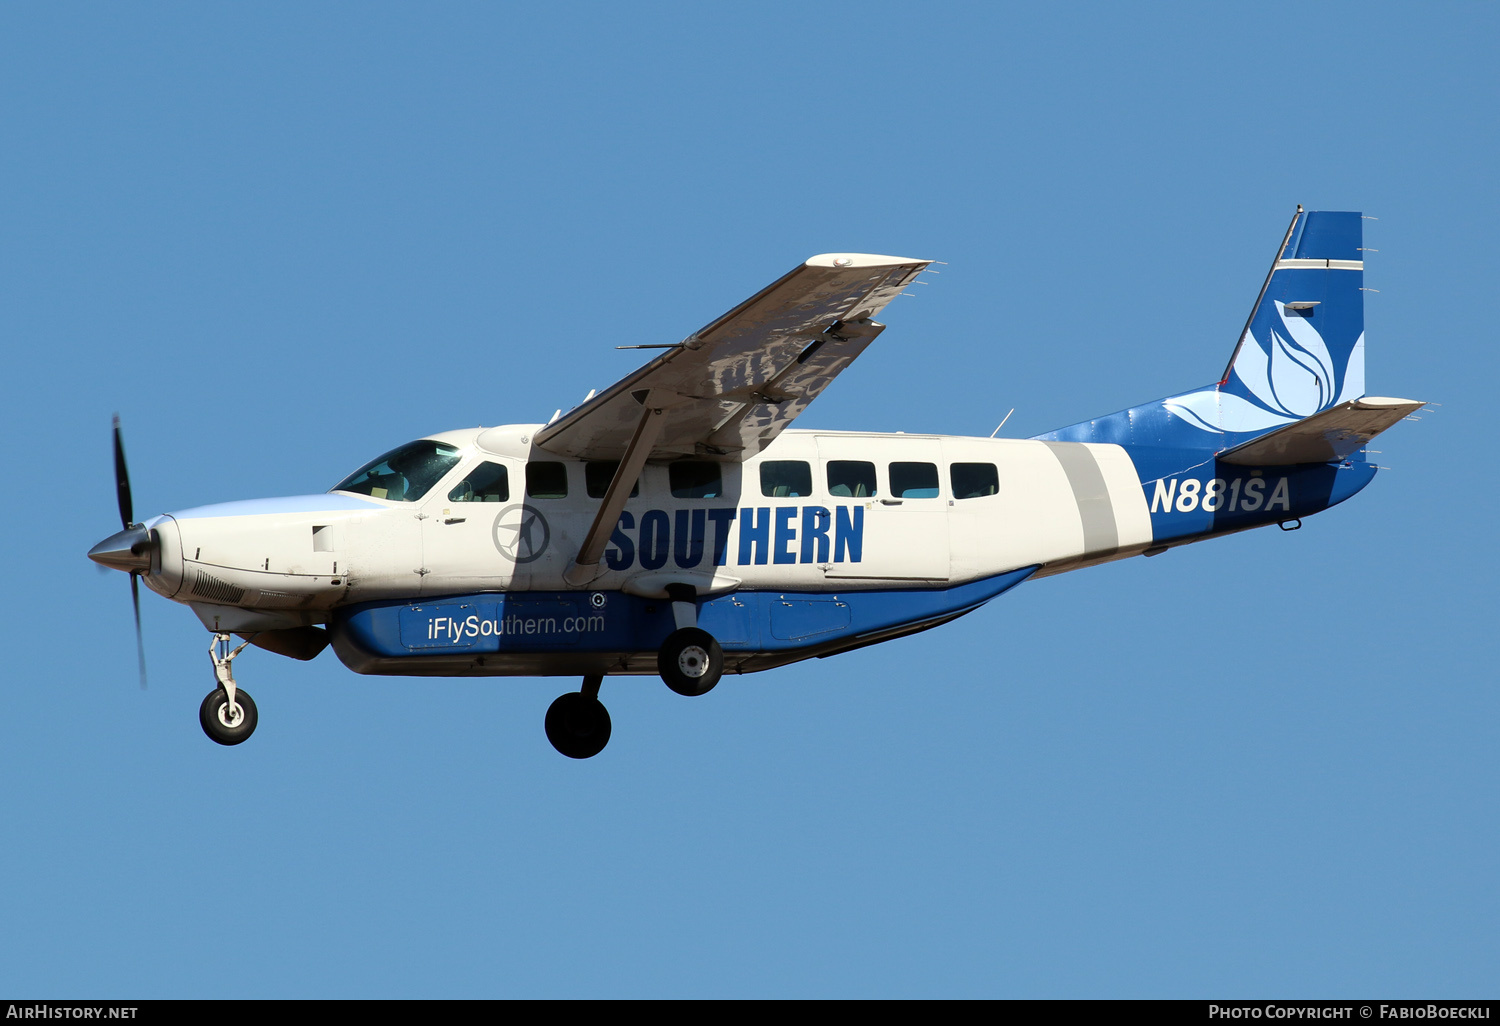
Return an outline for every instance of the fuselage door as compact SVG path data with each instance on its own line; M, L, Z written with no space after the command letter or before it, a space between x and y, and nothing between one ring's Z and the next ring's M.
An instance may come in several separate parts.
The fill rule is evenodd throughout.
M422 595L455 594L510 589L518 562L524 563L543 540L536 536L541 526L526 523L526 510L517 486L524 468L523 463L492 456L470 468L455 484L441 483L423 504L422 527L425 571L422 577Z
M860 558L832 562L825 574L829 578L946 582L950 577L948 503L942 484L942 454L939 439L919 437L877 438L829 435L817 437L823 482L832 506L862 507L863 533Z

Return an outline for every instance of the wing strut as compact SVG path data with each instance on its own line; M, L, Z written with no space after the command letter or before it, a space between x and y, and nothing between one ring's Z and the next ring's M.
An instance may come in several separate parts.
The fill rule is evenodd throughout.
M564 572L564 581L574 586L584 586L600 574L599 562L621 512L663 426L665 407L660 390L653 389L641 398L644 409L626 450L622 457L574 563Z

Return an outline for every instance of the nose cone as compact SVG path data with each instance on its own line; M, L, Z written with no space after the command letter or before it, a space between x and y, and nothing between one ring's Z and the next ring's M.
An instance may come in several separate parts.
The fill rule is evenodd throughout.
M152 557L156 544L151 531L140 525L135 525L105 539L90 549L87 556L101 565L126 572L149 572L152 564Z

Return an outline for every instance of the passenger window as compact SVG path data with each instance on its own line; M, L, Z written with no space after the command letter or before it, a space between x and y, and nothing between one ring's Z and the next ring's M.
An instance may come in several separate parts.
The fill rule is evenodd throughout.
M768 461L760 464L760 480L762 496L771 497L808 497L812 490L812 478L810 464L804 461Z
M454 502L502 502L509 500L508 474L506 466L490 462L484 462L468 474L465 479L450 491L448 499Z
M526 467L526 490L529 497L550 499L565 498L568 492L567 483L566 465L560 462L529 462Z
M870 497L877 494L875 465L871 462L834 460L827 463L827 478L829 495L837 497Z
M957 499L964 499L994 495L998 494L998 477L996 465L988 463L955 463L950 466L950 478L953 497Z
M939 493L939 479L936 464L917 462L894 462L889 465L891 493L894 497L911 498L936 498Z
M603 498L606 493L619 465L618 461L590 461L585 464L586 493L590 498ZM632 485L630 497L639 496L640 484L638 478Z
M669 481L671 493L676 498L717 498L723 495L722 468L718 462L685 460L669 464Z

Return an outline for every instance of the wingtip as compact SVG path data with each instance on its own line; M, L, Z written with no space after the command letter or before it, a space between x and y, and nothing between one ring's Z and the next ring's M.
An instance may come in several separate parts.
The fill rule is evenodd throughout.
M884 255L853 253L827 253L814 256L805 261L805 266L843 269L927 265L933 261L927 260Z

